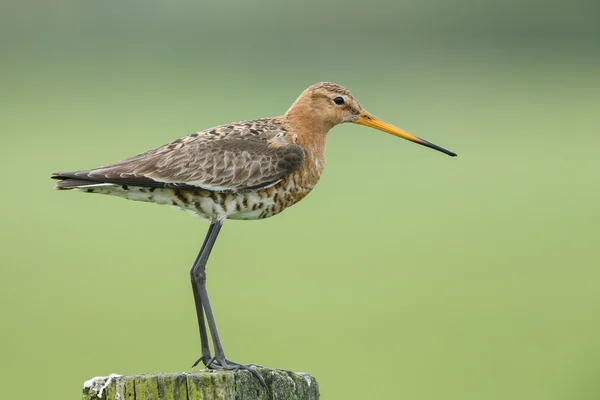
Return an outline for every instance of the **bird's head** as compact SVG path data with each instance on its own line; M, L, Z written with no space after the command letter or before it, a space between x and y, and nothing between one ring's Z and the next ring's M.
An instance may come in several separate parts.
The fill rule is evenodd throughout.
M304 90L287 112L286 117L292 119L300 120L320 129L325 133L334 126L342 123L349 122L374 128L439 151L454 157L457 154L411 134L383 121L366 111L355 98L350 91L340 85L329 82L322 82L313 85Z

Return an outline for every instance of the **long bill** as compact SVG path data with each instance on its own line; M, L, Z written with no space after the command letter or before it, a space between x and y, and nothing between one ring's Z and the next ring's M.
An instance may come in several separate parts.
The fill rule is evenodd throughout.
M370 127L422 145L444 153L453 157L457 156L457 154L432 143L426 140L422 139L383 121L369 113L364 110L353 123Z

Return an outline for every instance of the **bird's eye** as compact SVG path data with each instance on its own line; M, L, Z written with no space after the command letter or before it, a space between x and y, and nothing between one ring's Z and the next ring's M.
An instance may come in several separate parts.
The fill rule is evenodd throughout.
M339 105L343 105L344 103L344 98L342 97L335 97L337 98L333 98L335 99L333 100L335 104Z

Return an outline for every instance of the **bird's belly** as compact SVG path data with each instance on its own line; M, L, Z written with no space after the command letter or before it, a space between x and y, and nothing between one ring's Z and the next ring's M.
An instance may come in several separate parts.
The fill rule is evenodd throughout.
M264 219L275 215L304 198L311 190L313 186L297 185L293 179L286 179L271 187L259 190L240 193L224 193L205 190L177 190L157 188L155 189L117 185L98 187L91 189L81 189L86 192L105 194L126 198L130 200L170 205L189 212L204 219L215 220L223 218L245 220Z
M204 189L182 190L175 190L168 188L151 188L112 184L104 184L81 187L80 190L85 192L106 194L121 197L132 200L160 204L170 205L189 212L196 216L213 221L223 219L255 220L267 218L278 214L287 208L295 204L308 195L320 179L324 163L324 153L316 155L308 151L307 160L302 167L273 185L262 189L238 193L218 192Z
M264 219L278 214L287 208L298 202L308 194L312 188L298 187L292 182L283 182L272 187L256 191L235 194L221 193L213 193L207 198L202 199L200 203L199 214L208 215L208 218L219 218L224 217L228 219L247 220Z

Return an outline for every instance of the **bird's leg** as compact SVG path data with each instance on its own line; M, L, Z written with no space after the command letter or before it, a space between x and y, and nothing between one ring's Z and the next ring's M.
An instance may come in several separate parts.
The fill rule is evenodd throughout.
M198 269L205 269L199 265L202 259L205 264L208 257L209 256L203 257L203 254L208 250L209 254L211 249L207 249L207 243L212 234L216 224L213 222L210 226L203 243L190 271L190 277L192 286L198 321L200 335L202 354L194 363L191 367L195 367L201 360L206 367L211 357L206 328L201 298L199 292L199 286L195 277L195 274Z
M217 237L223 224L223 220L217 220L211 224L200 252L190 272L194 292L201 338L202 350L202 356L195 362L194 367L201 360L207 368L212 369L233 370L233 371L241 369L249 371L255 375L264 387L268 390L268 386L259 372L249 366L240 364L226 359L223 348L216 325L214 316L206 288L206 264ZM213 344L215 355L211 358L208 346L206 330L204 323L204 315L205 313Z

